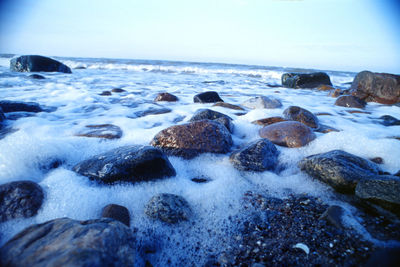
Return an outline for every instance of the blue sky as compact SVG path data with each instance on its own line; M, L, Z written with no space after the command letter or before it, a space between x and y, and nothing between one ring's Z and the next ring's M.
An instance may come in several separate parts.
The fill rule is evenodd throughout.
M50 56L104 57L119 58L156 59L236 63L358 71L366 69L381 72L400 73L400 34L399 7L395 1L383 0L201 0L197 1L185 0L113 0L70 0L66 1L54 0L12 0L1 6L0 31L0 53L39 54Z

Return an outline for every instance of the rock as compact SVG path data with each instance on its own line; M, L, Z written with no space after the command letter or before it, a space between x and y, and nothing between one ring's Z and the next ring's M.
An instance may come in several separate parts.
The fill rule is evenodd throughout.
M208 91L206 92L205 92L195 95L193 99L194 101L194 103L209 103L224 102L220 97L217 92L213 91Z
M379 118L381 121L379 123L385 126L391 126L400 125L400 120L399 120L396 118L392 116L388 115L384 115Z
M396 176L386 175L382 175L378 176L375 176L369 179L364 179L359 181L355 189L356 196L362 199L370 201L379 205L394 212L398 215L400 215L400 178Z
M35 112L35 113L44 111L40 106L39 104L32 102L25 102L15 101L4 100L0 101L0 106L2 109L4 113L13 112Z
M331 86L332 84L330 80L330 77L325 73L321 72L318 72L314 73L286 73L281 76L282 84L284 87L293 88L315 88L321 85L327 85Z
M102 215L100 216L107 218L111 218L113 219L121 222L129 227L130 227L130 219L129 210L125 207L120 205L114 204L109 204L102 209Z
M117 182L126 182L133 183L158 179L165 177L174 176L176 173L168 159L161 150L150 146L131 145L117 148L102 154L97 155L89 159L82 161L73 167L73 171L87 177L100 183L111 184Z
M383 164L383 159L380 157L377 157L369 159L371 161L377 164Z
M292 147L301 147L306 145L317 137L315 135L310 128L303 124L299 122L293 121L283 121L285 122L280 122L267 126L263 127L259 132L260 136L269 140L273 143L281 146Z
M319 123L319 128L314 130L316 132L324 133L335 132L341 132L337 129L326 125L320 124Z
M378 165L365 159L340 150L334 150L328 152L309 156L300 161L299 164L300 169L312 177L322 181L330 185L339 192L348 193L354 193L357 184L360 180L364 180L371 176L378 175L381 171Z
M134 117L132 118L142 117L150 115L157 115L164 114L168 113L172 111L171 109L160 106L153 106L146 109L146 110L135 112Z
M2 122L6 120L6 118L0 105L0 130L2 127Z
M154 100L154 101L158 102L156 101L161 101L174 102L178 101L178 99L175 95L165 92L163 93L159 93Z
M29 78L34 79L45 79L45 77L41 75L37 74L32 74L28 76Z
M167 154L175 156L180 156L184 158L189 159L194 157L201 153L221 153L223 154L228 152L233 143L231 135L226 128L220 123L208 120L202 120L185 124L173 126L163 130L156 135L151 142L151 145L163 149Z
M260 172L268 170L274 170L278 162L279 151L278 151L273 143L266 139L261 139L250 143L245 146L245 147L233 152L230 156L230 161L236 169L243 171L249 171Z
M329 85L328 85L323 84L319 86L318 85L317 90L322 91L328 91L335 90L335 88Z
M343 95L345 96L341 96L335 101L335 105L339 106L355 108L364 108L366 104L366 102L357 97L349 95Z
M364 266L367 267L385 266L386 267L397 267L400 261L400 248L398 247L389 248L387 246L386 248L382 248L377 250L373 253L368 261Z
M275 117L271 117L258 120L251 122L253 124L264 126L265 126L279 122L286 121L284 118L277 116Z
M126 92L126 90L119 88L114 88L110 91L116 93L121 93Z
M321 215L319 219L327 221L330 224L334 226L339 229L344 229L343 220L342 222L342 217L344 213L344 209L341 206L333 205L329 207L328 207L326 211Z
M43 266L50 267L65 266L63 267L88 266L134 266L135 262L135 238L131 230L120 222L107 218L85 221L78 221L67 218L60 218L43 223L31 226L27 228L15 236L0 249L0 265L14 267L22 266L39 267Z
M182 197L177 195L164 193L152 197L145 207L145 214L151 218L160 220L167 223L173 224L177 223L181 221L188 220L192 212L190 207L187 201Z
M262 109L266 108L267 109L271 109L278 108L282 106L281 102L277 99L272 97L261 96L257 96L249 99L243 103L241 104L244 106L251 109Z
M225 102L218 102L214 104L213 107L222 107L235 110L244 110L243 108L237 105L230 104Z
M109 91L104 91L98 95L102 96L110 96L113 94Z
M190 180L194 182L197 183L207 183L211 181L211 179L210 178L201 176L202 177L195 177Z
M400 169L397 173L396 173L392 175L396 176L400 177Z
M314 114L307 110L297 106L291 106L287 108L286 108L283 113L285 119L287 120L291 120L300 122L316 130L319 126L319 121L317 117Z
M360 98L368 102L376 102L384 104L394 104L400 102L400 76L392 74L384 73L375 73L368 71L363 71L358 73L354 79L350 89L351 94Z
M10 59L10 68L12 71L23 72L53 72L72 73L70 68L62 63L53 59L47 57L36 55L26 55L15 58Z
M216 121L222 124L226 127L228 131L232 133L233 131L233 127L232 118L222 113L208 109L198 109L189 121L190 122L202 120L207 119Z
M42 188L37 184L33 182L29 181L17 181L0 185L0 222L2 222L17 218L26 218L30 217L35 216L43 203L44 195Z
M332 90L329 94L329 96L336 98L343 94L342 90L338 89L334 90L332 93Z
M101 138L110 139L118 139L122 137L122 130L117 126L110 124L102 124L98 125L86 125L85 127L87 128L76 134L76 136L89 137Z

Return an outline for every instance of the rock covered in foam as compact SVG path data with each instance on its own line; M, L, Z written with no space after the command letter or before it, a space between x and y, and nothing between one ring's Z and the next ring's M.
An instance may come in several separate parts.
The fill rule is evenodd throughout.
M244 110L243 108L237 105L232 104L224 102L218 102L214 104L213 107L220 107L236 110Z
M279 122L266 126L259 130L259 135L263 138L269 139L272 143L282 146L291 147L301 147L306 145L310 142L316 138L316 136L311 129L307 126L299 122L295 121L282 121L284 122Z
M56 60L47 57L36 55L25 55L23 56L17 57L10 60L10 68L12 71L23 72L53 72L72 73L70 68L62 63Z
M366 102L357 97L349 95L344 95L346 96L341 96L335 101L335 105L339 106L355 108L363 108L366 106Z
M233 127L232 118L222 113L208 109L198 109L189 121L190 122L202 120L207 119L216 121L222 124L232 133L233 131Z
M205 92L195 95L193 99L194 101L194 103L209 103L224 102L220 97L218 93L214 91L208 91L206 92Z
M30 266L34 267L45 266L49 267L64 266L134 266L135 256L135 237L130 229L123 224L117 221L105 218L86 221L78 221L67 218L60 218L43 223L31 226L27 228L15 236L2 247L0 249L0 266Z
M172 224L189 219L192 212L189 203L182 197L177 195L171 194L163 193L152 197L147 204L145 208L145 214L151 218L160 220L164 222Z
M287 108L286 108L283 113L285 119L287 120L291 120L300 122L312 128L317 129L319 126L319 121L317 117L314 114L307 110L303 108L296 106L291 106Z
M194 157L201 153L221 153L223 154L228 152L233 143L232 138L225 126L218 122L207 120L201 120L180 125L172 126L163 130L156 135L151 142L151 145L160 148L170 155L179 156L189 159Z
M44 197L43 189L37 184L31 181L18 181L0 185L0 222L2 222L17 218L25 218L35 216L42 205Z
M0 101L0 106L5 113L12 112L32 112L36 113L38 112L42 112L43 110L40 105L34 102L25 102L17 101L4 100Z
M122 137L122 132L121 128L115 125L109 124L102 124L98 125L86 125L85 128L87 129L84 129L76 134L76 136L89 137L101 138L110 139L118 139Z
M241 104L244 106L251 109L271 109L278 108L282 106L282 104L280 100L276 98L264 96L259 96L251 98Z
M296 88L315 88L321 85L327 85L331 86L332 84L330 80L330 78L326 73L322 72L317 72L313 73L284 73L281 78L282 84L285 87L298 89Z
M155 102L162 101L170 102L174 102L178 101L178 98L174 95L167 92L163 92L165 93L159 93L154 100Z
M129 210L125 207L120 205L114 204L109 204L102 209L102 213L101 216L107 218L111 218L113 219L121 222L129 227L130 225L130 219Z
M158 179L165 177L173 176L176 174L175 170L168 159L161 150L150 146L131 145L117 148L107 152L95 156L79 163L73 167L73 171L101 183L109 184L117 182L126 182L133 183Z

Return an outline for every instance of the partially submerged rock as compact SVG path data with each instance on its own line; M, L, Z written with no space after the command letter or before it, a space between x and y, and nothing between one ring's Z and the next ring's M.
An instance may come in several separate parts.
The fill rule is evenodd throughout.
M110 96L113 94L109 91L104 91L98 95L102 96Z
M322 91L332 91L336 89L330 85L327 85L323 84L319 86L318 85L317 90Z
M23 72L53 72L72 73L70 68L62 63L56 60L47 57L36 55L25 55L23 56L17 57L10 60L10 68L12 71Z
M252 124L261 125L261 126L265 126L279 122L285 121L287 120L283 118L278 116L274 116L276 117L271 117L257 120L252 122Z
M159 101L174 102L178 101L178 98L174 95L167 92L163 92L165 93L159 93L154 100L154 101L158 102Z
M213 91L208 91L206 92L205 92L195 95L193 99L194 101L194 103L209 103L224 102L220 97L217 92Z
M327 85L331 86L332 84L329 77L326 73L320 72L318 72L314 73L286 73L281 76L282 84L284 87L293 88L315 88L321 85Z
M331 206L329 206L325 212L321 215L319 219L327 221L330 224L334 226L339 229L344 229L344 226L342 218L344 214L344 210L341 206L333 205Z
M45 77L41 75L37 74L32 74L28 76L29 78L34 79L45 79Z
M231 104L224 102L218 102L214 104L213 107L222 107L235 110L244 110L243 108L237 105Z
M172 111L171 109L157 105L153 105L155 106L151 106L144 110L135 112L133 118L138 117L142 117L150 115L157 115L169 113Z
M127 91L121 88L113 88L111 91L111 92L116 93L122 93Z
M316 130L319 126L319 121L317 117L314 114L307 110L303 108L296 106L291 106L287 108L286 108L283 113L285 119L287 120L291 120L300 122Z
M33 112L35 113L44 111L41 106L37 103L33 102L10 101L11 100L1 100L0 102L0 106L2 109L4 113L15 112Z
M379 121L380 119L379 123L385 126L393 126L400 125L400 120L392 116L388 115L384 115L379 118Z
M222 113L208 109L198 109L189 121L190 122L202 120L206 119L211 120L218 122L222 124L232 133L233 131L233 127L232 118Z
M106 218L110 218L121 222L129 227L130 227L130 219L129 210L125 207L120 205L114 204L109 204L102 209L102 213L101 216Z
M262 96L258 96L249 99L241 104L244 105L242 106L252 109L271 109L278 108L282 106L282 104L280 100L272 97Z
M192 213L189 203L182 197L177 195L172 194L162 193L151 198L147 204L145 208L145 214L151 218L160 220L167 223L174 224L179 222L184 221L189 219Z
M341 96L335 101L335 105L340 106L354 108L363 108L366 106L366 102L357 97L349 95L344 95L346 96Z
M83 130L76 134L76 136L89 137L101 138L110 139L118 139L122 137L122 132L121 128L115 125L109 124L101 124L99 125L85 125L86 129Z

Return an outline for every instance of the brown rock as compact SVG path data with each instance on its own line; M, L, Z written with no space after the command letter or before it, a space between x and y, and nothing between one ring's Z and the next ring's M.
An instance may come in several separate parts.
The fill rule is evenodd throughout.
M318 85L317 90L322 91L326 91L335 90L335 88L329 85L324 85L324 84L319 86Z
M289 147L301 147L306 145L310 142L316 138L316 136L310 128L303 124L299 122L295 121L285 121L283 122L278 122L260 129L259 134L262 138L266 138L277 145Z
M357 97L349 95L343 95L345 96L341 96L335 101L335 105L340 106L354 108L364 108L366 104L366 102Z
M341 96L343 92L339 89L334 90L332 93L332 90L329 94L330 96L335 98L340 96L340 94Z
M360 114L373 114L370 112L365 111L353 110L348 110L345 112L352 114L357 114L355 113Z
M237 105L230 104L225 102L218 102L214 104L213 107L215 106L227 108L235 110L244 110L243 108Z
M107 218L111 218L121 222L130 227L130 219L129 210L125 207L120 205L114 204L109 204L102 209L102 215L100 216Z
M314 114L307 110L303 108L296 106L291 106L284 110L283 114L285 119L288 120L292 120L300 122L310 127L315 129L319 127L319 124L318 119Z
M273 117L271 117L257 120L252 122L252 124L260 125L262 126L266 126L275 123L279 122L286 121L284 118L277 116Z
M157 102L159 101L174 102L178 101L178 98L176 96L166 92L162 93L159 93L155 99L153 100Z
M111 92L118 93L127 92L123 89L119 88L115 88L111 90Z

